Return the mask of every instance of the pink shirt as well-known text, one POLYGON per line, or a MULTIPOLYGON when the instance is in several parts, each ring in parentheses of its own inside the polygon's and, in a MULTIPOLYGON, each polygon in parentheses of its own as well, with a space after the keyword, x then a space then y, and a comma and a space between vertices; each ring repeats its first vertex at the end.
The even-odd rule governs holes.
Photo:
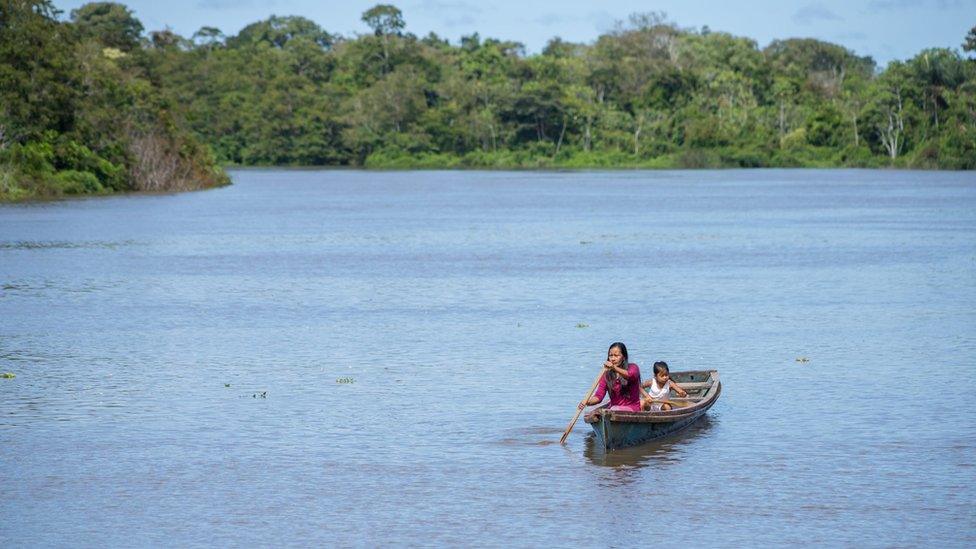
MULTIPOLYGON (((612 408, 624 410, 636 411, 640 411, 640 375, 639 368, 635 363, 630 363, 627 367, 628 374, 626 380, 619 379, 619 377, 615 379, 609 389, 610 395, 610 404, 612 408)), ((608 390, 607 383, 607 376, 603 375, 593 396, 602 401, 608 390)))

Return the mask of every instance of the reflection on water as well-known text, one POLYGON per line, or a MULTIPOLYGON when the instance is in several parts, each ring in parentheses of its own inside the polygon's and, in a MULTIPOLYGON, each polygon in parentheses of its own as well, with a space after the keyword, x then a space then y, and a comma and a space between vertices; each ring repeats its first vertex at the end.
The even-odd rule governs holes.
POLYGON ((554 444, 558 444, 563 431, 550 427, 531 427, 527 428, 519 428, 508 430, 509 435, 498 440, 498 444, 505 446, 548 446, 554 444))
POLYGON ((680 460, 687 448, 695 443, 698 438, 707 437, 709 433, 718 422, 707 413, 691 425, 675 433, 636 446, 607 451, 598 442, 590 426, 586 425, 590 431, 586 436, 584 454, 589 462, 595 465, 607 467, 622 467, 638 469, 649 464, 669 464, 680 460))

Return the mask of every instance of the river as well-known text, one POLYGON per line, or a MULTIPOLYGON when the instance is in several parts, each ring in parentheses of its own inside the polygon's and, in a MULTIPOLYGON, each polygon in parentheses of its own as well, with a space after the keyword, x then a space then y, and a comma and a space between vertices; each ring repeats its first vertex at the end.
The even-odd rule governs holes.
POLYGON ((187 194, 126 196, 0 206, 0 371, 16 376, 0 380, 0 542, 1 546, 220 546, 261 545, 634 546, 658 542, 687 546, 820 545, 972 547, 976 535, 976 174, 960 172, 800 170, 553 172, 240 170, 229 187, 187 194), (564 446, 557 442, 613 342, 620 340, 648 378, 652 362, 665 359, 673 370, 719 369, 723 395, 704 419, 682 433, 633 449, 604 453, 581 420, 564 446))

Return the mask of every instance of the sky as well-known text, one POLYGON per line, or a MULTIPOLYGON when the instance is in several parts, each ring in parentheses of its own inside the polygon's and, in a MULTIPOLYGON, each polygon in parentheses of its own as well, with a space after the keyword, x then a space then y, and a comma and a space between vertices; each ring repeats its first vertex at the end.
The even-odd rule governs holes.
MULTIPOLYGON (((456 44, 462 36, 478 32, 481 36, 522 42, 530 55, 540 52, 549 39, 557 36, 567 41, 590 43, 632 13, 656 11, 666 13, 669 20, 684 28, 699 28, 706 25, 712 30, 753 38, 762 48, 775 39, 811 37, 843 45, 860 55, 870 55, 882 66, 893 60, 905 60, 930 47, 959 48, 969 30, 976 25, 976 0, 665 0, 655 1, 615 0, 548 0, 531 2, 524 0, 344 0, 131 0, 120 2, 132 9, 147 31, 168 28, 188 38, 203 25, 217 27, 227 35, 234 35, 247 24, 274 16, 299 15, 314 21, 329 33, 353 36, 370 31, 360 19, 362 13, 377 3, 391 3, 403 11, 407 31, 422 37, 432 31, 456 44)), ((54 4, 67 15, 86 1, 55 0, 54 4)))

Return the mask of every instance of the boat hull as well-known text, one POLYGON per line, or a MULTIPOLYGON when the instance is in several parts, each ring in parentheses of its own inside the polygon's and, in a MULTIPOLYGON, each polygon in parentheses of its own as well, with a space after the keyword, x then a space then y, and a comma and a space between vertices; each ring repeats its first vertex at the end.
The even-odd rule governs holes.
POLYGON ((694 384, 704 386, 700 388, 701 397, 688 407, 676 407, 669 411, 645 412, 631 412, 611 411, 608 406, 601 407, 586 415, 585 421, 591 425, 596 436, 597 444, 608 450, 612 450, 636 445, 680 431, 700 419, 715 402, 720 394, 721 387, 716 370, 706 372, 676 372, 674 376, 680 384, 681 378, 696 374, 699 378, 706 374, 707 382, 694 384))

